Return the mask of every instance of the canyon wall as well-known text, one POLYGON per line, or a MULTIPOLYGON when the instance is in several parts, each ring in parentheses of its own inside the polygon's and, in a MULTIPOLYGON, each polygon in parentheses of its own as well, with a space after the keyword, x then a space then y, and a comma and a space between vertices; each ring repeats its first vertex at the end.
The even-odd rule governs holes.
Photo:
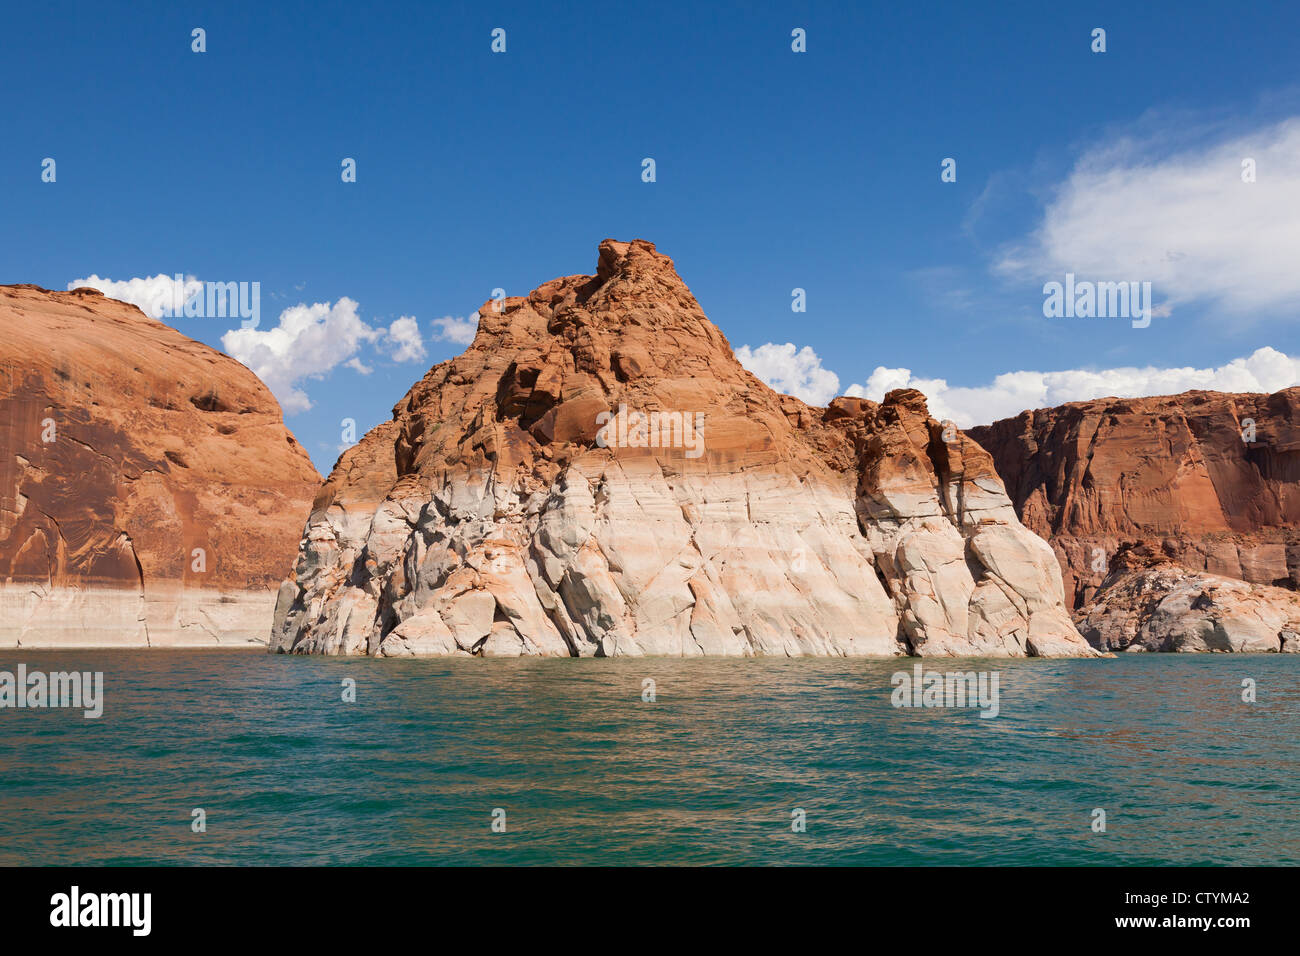
POLYGON ((1030 411, 968 432, 990 452, 1022 522, 1052 544, 1063 571, 1067 599, 1085 636, 1104 650, 1297 650, 1295 633, 1300 627, 1295 591, 1300 588, 1300 387, 1266 395, 1194 391, 1178 395, 1131 399, 1107 398, 1030 411))
POLYGON ((989 451, 1024 524, 1053 543, 1064 572, 1067 595, 1073 608, 1086 606, 1109 571, 1109 560, 1123 543, 1142 544, 1191 569, 1254 583, 1294 589, 1300 587, 1300 387, 1268 395, 1202 392, 1138 399, 1107 398, 1036 410, 967 432, 989 451))

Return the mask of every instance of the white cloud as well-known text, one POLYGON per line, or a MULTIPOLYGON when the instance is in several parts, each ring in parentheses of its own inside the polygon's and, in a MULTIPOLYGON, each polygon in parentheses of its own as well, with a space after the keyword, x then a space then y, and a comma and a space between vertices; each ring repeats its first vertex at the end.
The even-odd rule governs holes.
POLYGON ((852 385, 839 393, 837 375, 821 367, 821 360, 809 346, 797 352, 792 344, 768 344, 753 350, 744 347, 736 353, 743 365, 773 388, 820 406, 841 393, 880 402, 891 389, 914 388, 925 393, 932 416, 966 428, 1014 416, 1026 410, 1103 397, 1138 397, 1181 393, 1190 390, 1269 393, 1300 384, 1300 356, 1289 356, 1268 346, 1218 367, 1194 368, 1123 367, 1108 369, 1075 369, 1051 372, 1013 371, 996 376, 990 384, 970 387, 950 386, 945 379, 922 377, 905 368, 876 367, 864 385, 852 385), (786 387, 793 382, 804 394, 786 387))
POLYGON ((344 363, 345 366, 354 370, 363 375, 368 375, 373 372, 373 368, 365 364, 357 357, 356 356, 344 363))
POLYGON ((68 283, 69 290, 81 287, 94 288, 111 298, 135 305, 148 316, 158 319, 168 310, 176 310, 177 305, 183 306, 184 302, 202 290, 203 284, 193 276, 185 276, 178 282, 177 277, 160 274, 150 277, 115 280, 94 275, 68 283))
POLYGON ((1285 212, 1300 207, 1300 117, 1253 131, 1164 155, 1153 155, 1153 145, 1177 138, 1146 130, 1085 154, 1048 204, 1041 224, 1028 240, 1004 251, 994 270, 1010 276, 1046 283, 1072 271, 1081 279, 1152 282, 1156 300, 1174 306, 1200 300, 1232 313, 1285 310, 1300 303, 1300 272, 1295 263, 1295 250, 1300 247, 1300 218, 1285 212), (1242 162, 1247 158, 1255 160, 1257 182, 1242 182, 1242 162))
POLYGON ((472 343, 476 335, 478 324, 478 314, 474 313, 468 318, 460 318, 447 316, 433 320, 433 324, 441 330, 435 336, 438 340, 447 341, 462 345, 468 345, 472 343))
POLYGON ((991 384, 973 387, 952 387, 943 379, 930 379, 914 376, 909 369, 876 368, 864 386, 854 386, 853 393, 879 402, 888 390, 901 387, 917 388, 926 394, 931 412, 938 419, 950 419, 962 429, 1017 415, 1022 411, 1102 397, 1137 397, 1172 394, 1193 390, 1267 393, 1300 384, 1300 357, 1287 355, 1267 346, 1246 357, 1238 358, 1218 367, 1194 368, 1123 367, 1108 369, 1076 369, 1052 372, 1018 371, 997 375, 991 384))
POLYGON ((288 415, 312 408, 312 402, 298 384, 307 379, 322 377, 336 366, 351 359, 364 344, 374 342, 384 335, 384 331, 371 328, 358 315, 358 303, 344 296, 335 303, 300 304, 282 311, 277 327, 264 330, 245 328, 232 329, 224 334, 221 341, 226 352, 250 368, 271 389, 288 415))
POLYGON ((811 347, 806 346, 797 350, 795 344, 787 342, 783 344, 767 343, 753 350, 747 345, 738 348, 735 354, 741 365, 777 391, 794 396, 812 405, 823 406, 839 394, 839 378, 835 373, 821 366, 821 360, 811 347))
POLYGON ((405 362, 425 359, 426 353, 416 318, 412 316, 402 316, 391 324, 384 338, 385 343, 391 348, 390 357, 397 362, 405 362))

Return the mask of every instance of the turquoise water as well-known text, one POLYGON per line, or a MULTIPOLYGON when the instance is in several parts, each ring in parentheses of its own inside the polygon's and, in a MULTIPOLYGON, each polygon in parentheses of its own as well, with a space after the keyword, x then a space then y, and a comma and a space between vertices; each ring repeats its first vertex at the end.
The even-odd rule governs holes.
POLYGON ((10 652, 0 653, 0 669, 103 670, 106 704, 99 721, 68 711, 0 710, 0 864, 1141 864, 1300 863, 1300 657, 1135 655, 1100 661, 926 661, 927 670, 995 670, 1000 676, 1000 716, 981 720, 976 710, 893 708, 889 676, 915 662, 848 660, 349 660, 271 656, 254 651, 10 652), (1258 703, 1241 702, 1242 678, 1258 682, 1258 703), (1107 833, 1091 832, 1094 807, 1107 810, 1107 833), (193 808, 206 810, 207 832, 190 831, 193 808), (792 809, 806 810, 807 832, 791 832, 792 809), (343 678, 356 679, 357 702, 341 701, 343 678), (641 701, 643 679, 655 680, 657 701, 641 701), (491 830, 495 808, 505 810, 506 833, 491 830))

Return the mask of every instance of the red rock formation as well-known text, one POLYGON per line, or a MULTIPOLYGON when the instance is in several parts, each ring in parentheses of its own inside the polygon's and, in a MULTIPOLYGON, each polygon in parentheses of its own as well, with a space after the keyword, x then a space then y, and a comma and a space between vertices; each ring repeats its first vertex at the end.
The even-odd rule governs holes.
POLYGON ((278 403, 245 366, 126 305, 88 289, 56 293, 33 286, 0 286, 0 633, 0 646, 130 645, 264 641, 278 584, 288 568, 319 475, 283 423, 278 403))
POLYGON ((1052 543, 1061 563, 1071 607, 1084 610, 1111 569, 1112 558, 1123 544, 1142 546, 1192 570, 1288 589, 1300 588, 1300 387, 1267 395, 1194 391, 1179 395, 1133 399, 1108 398, 1031 411, 969 432, 991 455, 1024 524, 1052 543))
POLYGON ((774 392, 738 364, 723 334, 709 322, 668 258, 647 242, 606 241, 600 247, 597 273, 551 280, 525 296, 482 307, 475 341, 463 354, 430 370, 395 407, 393 417, 344 454, 317 498, 303 538, 295 577, 283 586, 272 643, 277 650, 314 653, 544 655, 639 654, 1091 654, 1067 617, 1058 569, 1046 544, 1020 526, 985 451, 958 433, 945 435, 917 391, 892 392, 883 404, 845 398, 822 410, 774 392))

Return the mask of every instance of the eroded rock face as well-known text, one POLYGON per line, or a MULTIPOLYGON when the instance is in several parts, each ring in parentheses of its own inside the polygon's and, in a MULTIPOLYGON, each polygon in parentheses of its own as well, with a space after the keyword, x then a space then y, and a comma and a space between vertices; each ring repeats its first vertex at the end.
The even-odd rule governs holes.
POLYGON ((894 392, 881 404, 845 398, 822 410, 776 394, 738 364, 724 336, 708 321, 669 260, 648 243, 604 241, 596 274, 553 279, 530 294, 481 308, 477 338, 464 354, 433 368, 394 408, 394 416, 345 453, 318 495, 303 536, 294 578, 282 586, 272 647, 302 653, 401 655, 696 655, 1091 654, 1065 613, 1060 575, 1049 546, 1019 524, 985 451, 956 431, 945 436, 917 391, 894 392))
POLYGON ((1300 595, 1287 590, 1195 571, 1139 549, 1121 552, 1117 566, 1106 579, 1078 623, 1081 631, 1095 647, 1111 651, 1208 651, 1300 653, 1300 595))
POLYGON ((1026 412, 1017 417, 970 430, 970 435, 990 452, 1023 523, 1053 544, 1063 570, 1068 604, 1079 612, 1089 607, 1122 545, 1139 546, 1195 571, 1293 590, 1300 588, 1300 387, 1268 395, 1203 392, 1139 399, 1103 399, 1026 412))
POLYGON ((0 290, 0 618, 0 646, 134 646, 265 642, 278 584, 284 576, 319 477, 306 454, 285 428, 277 402, 245 366, 126 305, 88 289, 56 293, 33 286, 2 286, 0 290))

